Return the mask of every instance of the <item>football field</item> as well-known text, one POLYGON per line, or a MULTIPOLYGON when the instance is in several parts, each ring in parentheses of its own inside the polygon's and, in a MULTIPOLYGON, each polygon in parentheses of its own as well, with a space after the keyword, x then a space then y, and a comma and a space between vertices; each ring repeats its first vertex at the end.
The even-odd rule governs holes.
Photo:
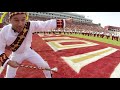
MULTIPOLYGON (((55 73, 53 73, 53 78, 120 78, 120 64, 119 66, 120 60, 120 47, 114 45, 101 42, 89 39, 64 35, 45 35, 45 36, 41 34, 34 34, 33 37, 32 47, 38 54, 42 56, 45 61, 47 61, 51 68, 57 67, 58 69, 59 70, 55 73)), ((42 72, 42 70, 32 69, 28 68, 20 67, 17 72, 16 78, 44 78, 44 76, 42 72)), ((22 63, 25 65, 30 65, 35 66, 26 60, 22 63)), ((6 69, 5 69, 2 74, 1 76, 2 78, 5 74, 6 69)), ((9 56, 10 52, 6 50, 6 51, 9 56)))

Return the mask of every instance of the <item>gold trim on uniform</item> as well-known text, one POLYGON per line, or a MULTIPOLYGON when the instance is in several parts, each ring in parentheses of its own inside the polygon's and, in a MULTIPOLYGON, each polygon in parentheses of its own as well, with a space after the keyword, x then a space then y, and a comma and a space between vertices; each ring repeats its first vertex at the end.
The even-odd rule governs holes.
POLYGON ((2 64, 3 65, 8 58, 6 54, 4 53, 3 52, 0 56, 0 61, 2 64))
POLYGON ((15 41, 9 46, 14 53, 21 45, 27 34, 29 29, 30 23, 31 22, 27 22, 25 25, 24 29, 22 29, 24 30, 20 32, 17 37, 15 41))
POLYGON ((26 14, 27 16, 27 12, 9 12, 9 18, 10 18, 15 15, 20 14, 26 14))

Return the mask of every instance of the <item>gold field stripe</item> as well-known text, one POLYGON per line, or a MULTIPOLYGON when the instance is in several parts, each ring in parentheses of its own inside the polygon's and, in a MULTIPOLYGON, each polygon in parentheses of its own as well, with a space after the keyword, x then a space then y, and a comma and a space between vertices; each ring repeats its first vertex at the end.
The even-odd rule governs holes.
POLYGON ((93 53, 95 54, 92 54, 85 56, 75 59, 71 60, 75 63, 79 63, 78 62, 92 58, 96 56, 100 56, 102 54, 110 51, 114 49, 109 49, 104 51, 93 53))

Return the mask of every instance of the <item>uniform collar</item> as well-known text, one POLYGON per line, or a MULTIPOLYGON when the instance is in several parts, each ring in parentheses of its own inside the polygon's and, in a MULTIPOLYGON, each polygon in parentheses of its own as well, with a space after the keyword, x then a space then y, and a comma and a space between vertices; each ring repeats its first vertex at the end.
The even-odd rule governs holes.
POLYGON ((14 29, 13 28, 11 29, 15 32, 13 33, 20 33, 18 32, 14 29))

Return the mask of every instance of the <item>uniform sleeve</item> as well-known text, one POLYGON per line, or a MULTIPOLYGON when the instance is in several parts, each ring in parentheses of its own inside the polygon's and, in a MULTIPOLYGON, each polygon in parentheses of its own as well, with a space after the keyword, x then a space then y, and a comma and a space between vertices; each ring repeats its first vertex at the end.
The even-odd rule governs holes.
POLYGON ((50 19, 52 20, 42 21, 31 21, 32 27, 31 26, 32 30, 33 34, 35 32, 47 31, 52 30, 58 28, 64 28, 65 26, 65 19, 50 19))
POLYGON ((0 62, 2 62, 2 65, 5 63, 8 58, 6 54, 5 55, 5 51, 6 41, 4 35, 2 31, 0 31, 0 62))

